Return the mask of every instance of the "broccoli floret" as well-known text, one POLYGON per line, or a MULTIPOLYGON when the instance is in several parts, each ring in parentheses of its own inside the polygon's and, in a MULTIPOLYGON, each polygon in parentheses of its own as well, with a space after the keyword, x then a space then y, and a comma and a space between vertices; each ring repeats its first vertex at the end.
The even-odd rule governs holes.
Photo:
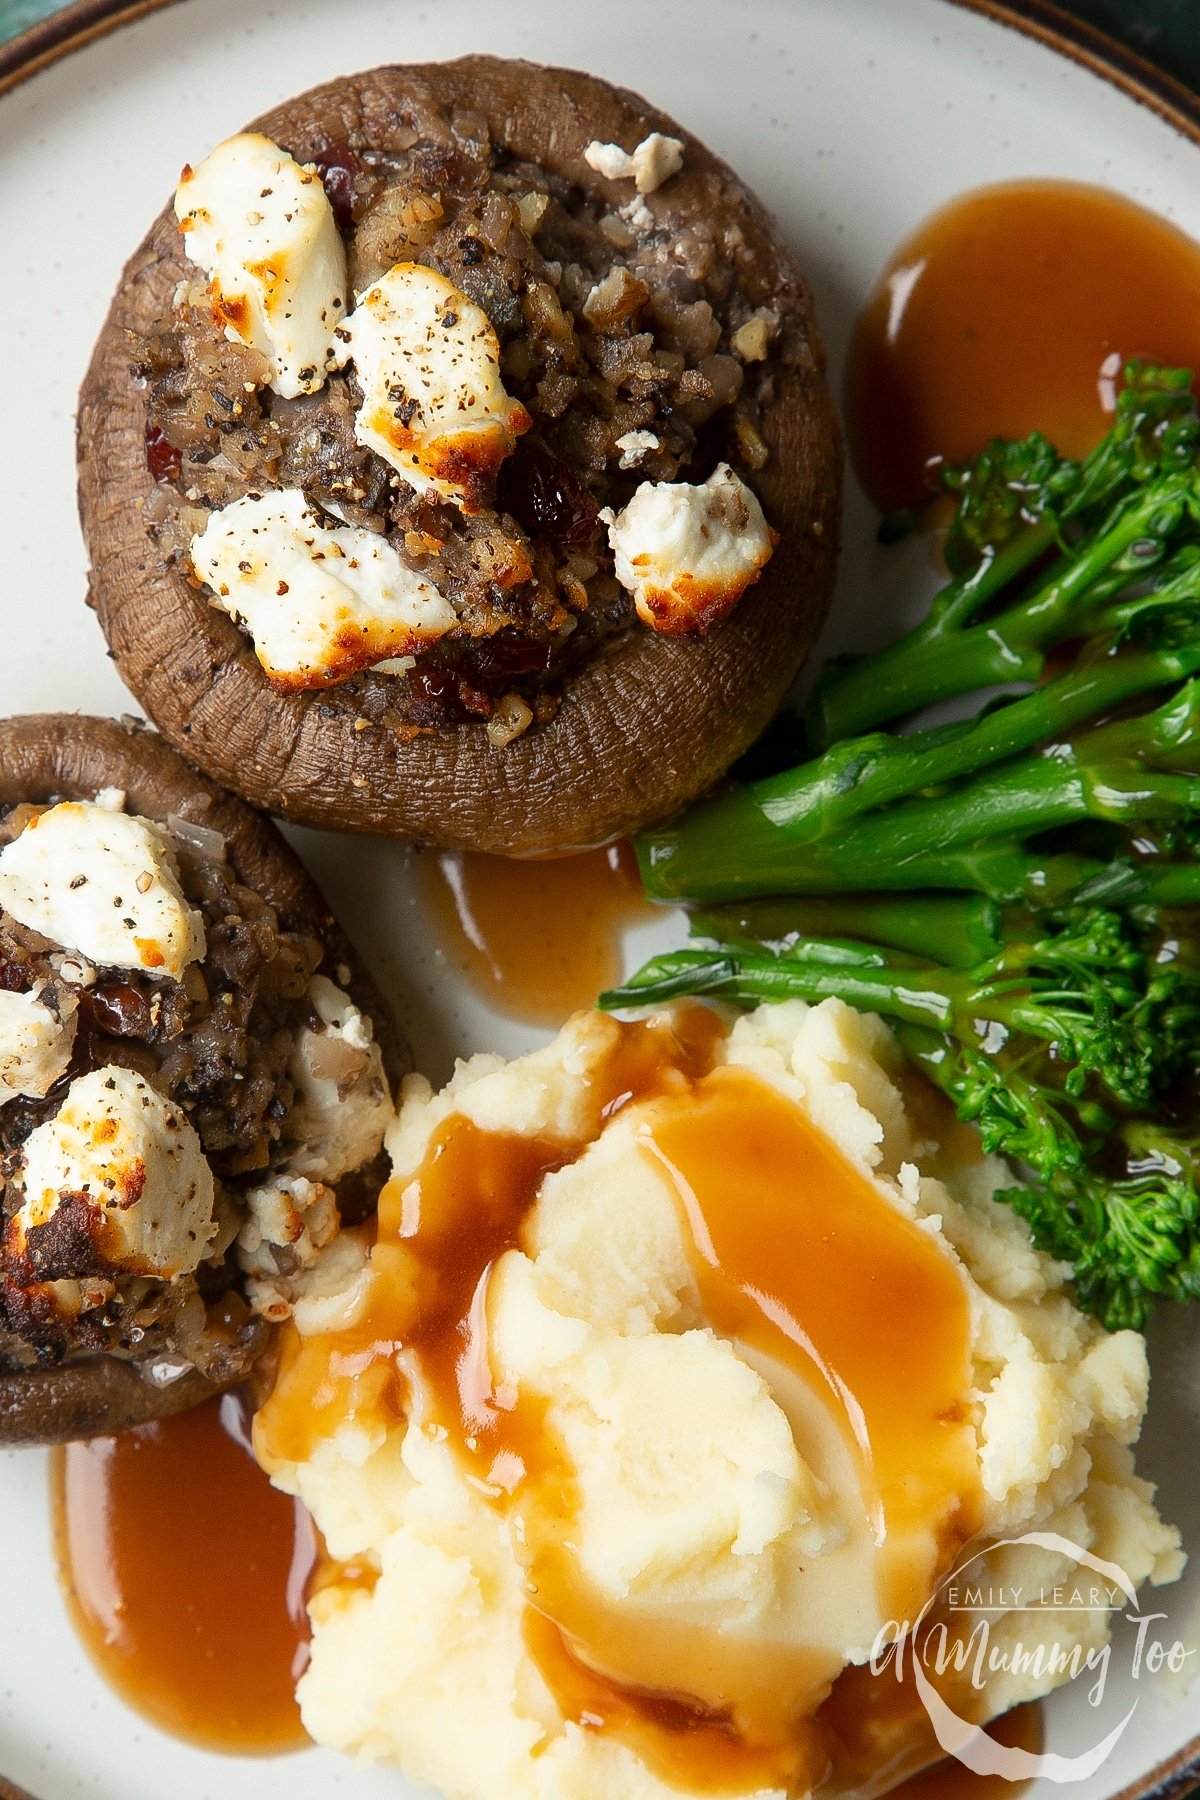
POLYGON ((912 713, 926 704, 996 682, 1037 678, 1052 645, 1089 634, 1105 604, 1131 584, 1150 575, 1186 534, 1194 534, 1197 520, 1196 460, 1200 421, 1189 372, 1128 364, 1112 428, 1094 452, 1078 465, 1054 457, 1042 437, 990 445, 974 463, 944 477, 961 502, 947 542, 950 567, 963 570, 941 593, 924 622, 883 651, 829 665, 813 696, 808 722, 814 743, 824 745, 912 713), (1057 548, 1048 567, 1038 567, 1057 548))

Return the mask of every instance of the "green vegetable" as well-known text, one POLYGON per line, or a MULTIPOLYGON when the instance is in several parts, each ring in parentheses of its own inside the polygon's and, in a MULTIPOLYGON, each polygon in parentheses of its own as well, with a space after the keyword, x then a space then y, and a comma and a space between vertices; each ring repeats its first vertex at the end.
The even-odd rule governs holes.
POLYGON ((792 948, 803 938, 845 935, 942 962, 951 967, 966 968, 996 954, 1010 937, 1019 934, 1026 921, 1006 923, 1006 916, 993 901, 978 895, 839 894, 821 897, 779 897, 711 907, 692 915, 692 935, 735 947, 756 950, 765 946, 777 954, 792 948))
POLYGON ((897 1033, 907 1054, 955 1103, 959 1116, 977 1125, 985 1148, 1025 1167, 1028 1179, 996 1195, 1028 1221, 1038 1247, 1072 1266, 1078 1301, 1111 1329, 1142 1328, 1158 1299, 1189 1300, 1200 1296, 1200 1235, 1195 1231, 1200 1208, 1193 1160, 1153 1121, 1135 1120, 1111 1133, 1104 1121, 1075 1111, 1043 1061, 1035 1068, 1000 1064, 942 1036, 901 1025, 897 1033))
POLYGON ((1112 911, 1085 909, 1054 931, 1013 941, 970 969, 953 969, 851 939, 805 937, 776 955, 765 949, 684 950, 655 957, 626 986, 602 995, 600 1005, 609 1009, 656 1002, 676 992, 682 975, 693 990, 743 1003, 795 998, 813 1003, 834 996, 862 1010, 951 1035, 969 1049, 998 1057, 1016 1035, 1037 1040, 1052 1052, 1065 1092, 1079 1097, 1095 1076, 1115 1103, 1132 1108, 1147 1105, 1177 1070, 1200 1025, 1200 977, 1176 963, 1156 964, 1133 922, 1112 911))
POLYGON ((912 713, 921 707, 989 684, 1038 679, 1051 646, 1092 633, 1108 599, 1161 562, 1178 533, 1197 522, 1196 447, 1200 424, 1189 372, 1128 366, 1113 428, 1084 464, 1056 459, 1040 435, 1016 445, 995 441, 973 467, 948 478, 961 500, 946 551, 952 567, 966 560, 968 569, 943 590, 923 623, 881 652, 829 666, 814 695, 808 718, 812 740, 819 747, 912 713), (1034 567, 1056 543, 1061 554, 1038 575, 1034 567))
POLYGON ((645 835, 638 843, 645 890, 655 899, 724 900, 784 891, 799 893, 929 887, 976 888, 998 899, 1035 901, 1045 884, 1018 849, 1021 840, 1089 818, 1135 827, 1148 821, 1184 821, 1200 808, 1200 706, 1200 684, 1190 681, 1160 709, 1005 761, 985 755, 984 772, 943 792, 857 812, 856 795, 932 784, 919 778, 934 769, 978 765, 981 749, 1003 742, 1007 715, 1022 714, 1010 741, 1026 740, 1035 720, 1044 736, 1064 690, 1067 698, 1062 726, 1079 722, 1082 705, 1103 693, 1102 710, 1133 691, 1128 669, 1142 682, 1148 666, 1165 679, 1167 669, 1200 666, 1200 637, 1192 650, 1112 658, 1100 666, 1107 674, 1094 682, 1084 670, 968 725, 906 738, 855 740, 835 748, 814 764, 737 791, 689 814, 672 830, 645 835), (974 857, 972 850, 1002 839, 1002 858, 974 857), (840 759, 841 778, 831 773, 840 759))
POLYGON ((600 1003, 616 1009, 700 993, 739 1004, 832 997, 889 1019, 904 1051, 1023 1178, 999 1196, 1026 1218, 1041 1247, 1072 1265, 1078 1298, 1109 1325, 1142 1324, 1157 1297, 1200 1297, 1200 1147, 1177 1122, 1193 1113, 1200 1074, 1200 488, 1200 423, 1188 373, 1130 367, 1111 433, 1084 463, 1060 459, 1043 436, 992 445, 969 467, 946 478, 959 503, 945 546, 952 575, 922 625, 888 648, 828 671, 808 715, 821 754, 724 791, 637 844, 645 888, 651 898, 695 904, 692 947, 657 958, 600 1003), (939 699, 976 692, 974 718, 901 736, 871 729, 939 699), (993 698, 996 685, 1036 684, 1017 697, 993 698))
MULTIPOLYGON (((777 775, 728 791, 692 809, 682 820, 638 840, 646 891, 656 898, 702 900, 766 891, 781 885, 780 870, 793 867, 800 849, 820 846, 866 812, 992 766, 1119 707, 1134 698, 1200 671, 1200 606, 1191 639, 1187 646, 1111 650, 1023 697, 987 711, 973 720, 899 737, 877 734, 836 744, 818 758, 777 775)), ((1193 577, 1200 602, 1200 563, 1193 577)))

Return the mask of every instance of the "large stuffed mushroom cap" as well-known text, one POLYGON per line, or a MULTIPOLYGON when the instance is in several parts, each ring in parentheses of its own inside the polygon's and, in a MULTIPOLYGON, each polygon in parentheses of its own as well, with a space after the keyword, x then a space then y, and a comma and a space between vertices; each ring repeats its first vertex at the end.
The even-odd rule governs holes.
MULTIPOLYGON (((246 1303, 246 1263, 237 1261, 232 1232, 244 1222, 245 1189, 266 1174, 228 1175, 240 1164, 231 1132, 223 1160, 208 1147, 222 1138, 219 1118, 211 1126, 202 1109, 220 1106, 220 1096, 177 1082, 178 1067, 151 1070, 147 1042, 121 1038, 113 1012, 155 1003, 155 973, 91 967, 83 954, 60 945, 4 911, 4 997, 20 993, 23 973, 49 965, 78 986, 70 1001, 74 1034, 70 1065, 37 1082, 0 1094, 4 1112, 25 1111, 5 1124, 8 1178, 0 1230, 0 1444, 59 1442, 116 1431, 182 1410, 232 1382, 250 1378, 272 1341, 268 1320, 246 1303), (24 1292, 19 1262, 14 1261, 15 1214, 32 1158, 28 1146, 106 1074, 115 1092, 131 1092, 145 1107, 168 1110, 198 1159, 218 1169, 231 1253, 208 1274, 209 1311, 226 1337, 210 1338, 205 1371, 149 1336, 144 1358, 125 1341, 118 1355, 106 1348, 103 1333, 56 1343, 33 1332, 27 1339, 5 1307, 24 1292)), ((7 848, 20 847, 24 834, 51 836, 46 824, 81 804, 93 820, 164 827, 176 870, 192 856, 205 863, 207 875, 183 878, 191 894, 203 879, 216 892, 267 903, 254 922, 263 942, 297 949, 297 1004, 280 1000, 273 1013, 249 1012, 248 1031, 268 1021, 275 1032, 291 1018, 316 1041, 321 1029, 303 985, 314 965, 326 974, 310 978, 322 998, 339 982, 343 1002, 370 1024, 374 1063, 384 1076, 381 1107, 409 1060, 383 1000, 301 863, 271 823, 191 769, 159 736, 139 725, 73 715, 38 715, 0 721, 0 806, 7 848)), ((222 932, 232 945, 243 920, 199 913, 211 936, 207 959, 193 946, 191 969, 159 983, 162 1007, 177 1006, 191 970, 213 972, 211 937, 222 932)), ((343 1204, 369 1200, 374 1170, 367 1165, 347 1171, 343 1204)), ((27 895, 0 851, 0 883, 23 914, 27 895)), ((101 1113, 82 1105, 81 1127, 103 1136, 101 1113)), ((226 956, 250 954, 248 933, 226 956)), ((72 882, 48 882, 55 894, 71 893, 72 882)), ((331 1182, 339 1165, 322 1146, 331 1182)), ((337 1056, 342 1047, 322 1041, 321 1054, 337 1056)), ((101 911, 88 928, 108 929, 101 911)), ((170 1234, 168 1216, 155 1223, 170 1234)), ((263 1079, 261 1061, 250 1078, 263 1079)))
MULTIPOLYGON (((514 854, 547 853, 594 845, 673 813, 713 783, 764 728, 789 688, 822 623, 833 580, 839 523, 841 452, 807 285, 770 217, 729 168, 684 129, 634 95, 587 74, 474 56, 446 64, 385 68, 331 82, 270 111, 250 127, 305 164, 340 146, 357 153, 398 150, 413 141, 413 119, 467 108, 508 156, 539 165, 560 188, 614 209, 639 203, 663 231, 684 230, 690 220, 716 221, 743 303, 777 320, 770 351, 771 392, 758 420, 766 458, 747 478, 777 539, 772 559, 725 619, 698 633, 675 635, 638 624, 606 643, 566 683, 556 716, 501 746, 475 721, 411 735, 364 723, 354 682, 289 693, 272 684, 244 631, 214 605, 191 569, 160 554, 146 529, 157 491, 146 454, 147 394, 132 367, 131 348, 170 316, 175 292, 201 279, 170 207, 164 210, 127 266, 83 387, 78 433, 81 512, 92 564, 91 597, 123 676, 165 736, 217 779, 258 805, 300 822, 514 854), (584 156, 589 144, 637 145, 658 132, 682 143, 682 167, 644 196, 584 156)), ((701 483, 720 459, 706 454, 686 479, 701 483)))

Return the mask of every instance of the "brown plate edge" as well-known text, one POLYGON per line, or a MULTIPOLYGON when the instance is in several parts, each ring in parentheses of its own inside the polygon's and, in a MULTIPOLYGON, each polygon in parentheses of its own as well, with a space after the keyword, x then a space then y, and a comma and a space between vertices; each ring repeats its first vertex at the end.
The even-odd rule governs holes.
POLYGON ((1139 53, 1047 0, 946 0, 950 3, 1010 28, 1077 63, 1119 89, 1123 94, 1154 112, 1163 121, 1193 141, 1200 144, 1200 95, 1139 53))
MULTIPOLYGON (((945 0, 949 3, 1015 30, 1110 82, 1128 97, 1150 109, 1166 123, 1200 146, 1200 96, 1139 54, 1045 0, 945 0)), ((116 29, 181 0, 72 0, 66 7, 0 46, 0 95, 73 52, 116 29)), ((1173 1755, 1156 1765, 1143 1780, 1113 1793, 1110 1800, 1176 1800, 1200 1781, 1200 1733, 1173 1755)))
MULTIPOLYGON (((949 3, 1018 31, 1105 79, 1187 136, 1200 143, 1200 96, 1143 56, 1047 0, 945 0, 949 3)), ((176 0, 72 0, 54 14, 0 45, 0 95, 69 54, 124 25, 180 1, 176 0)))

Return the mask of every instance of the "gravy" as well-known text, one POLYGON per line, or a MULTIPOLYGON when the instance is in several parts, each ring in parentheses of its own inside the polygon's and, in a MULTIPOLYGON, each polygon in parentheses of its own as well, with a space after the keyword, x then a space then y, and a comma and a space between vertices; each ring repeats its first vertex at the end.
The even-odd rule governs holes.
POLYGON ((424 853, 413 864, 441 945, 453 961, 462 965, 474 988, 498 1011, 532 1024, 557 1027, 572 1011, 594 1004, 598 992, 620 980, 620 934, 624 926, 651 915, 653 909, 643 898, 632 848, 626 843, 558 859, 519 860, 476 853, 424 853))
POLYGON ((845 392, 847 435, 854 465, 869 496, 882 510, 917 504, 935 488, 940 465, 968 460, 993 436, 1021 437, 1038 428, 1065 454, 1078 457, 1094 446, 1110 424, 1119 369, 1131 356, 1200 368, 1200 244, 1154 213, 1103 187, 1034 179, 968 192, 931 216, 894 252, 860 315, 851 344, 845 392))
POLYGON ((55 1540, 61 1577, 74 1623, 92 1660, 121 1697, 155 1725, 205 1748, 243 1755, 289 1751, 307 1744, 293 1688, 307 1661, 306 1589, 317 1551, 314 1528, 301 1506, 272 1487, 251 1456, 245 1416, 237 1396, 229 1395, 108 1439, 71 1444, 53 1454, 52 1485, 55 1540))

